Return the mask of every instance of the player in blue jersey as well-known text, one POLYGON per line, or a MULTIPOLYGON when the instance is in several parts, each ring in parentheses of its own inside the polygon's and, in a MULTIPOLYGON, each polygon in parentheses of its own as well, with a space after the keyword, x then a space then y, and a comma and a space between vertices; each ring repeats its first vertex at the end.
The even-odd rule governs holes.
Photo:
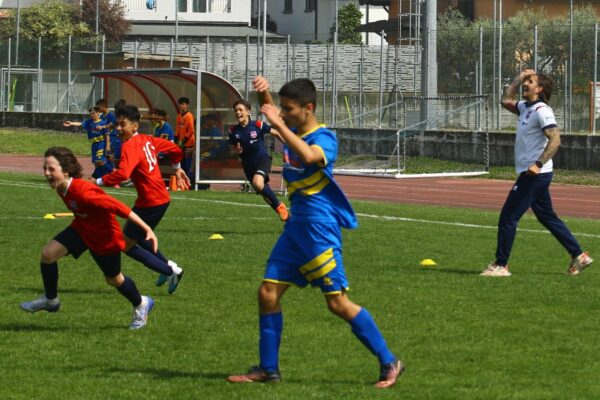
POLYGON ((174 142, 175 139, 174 132, 171 126, 167 121, 167 114, 165 110, 159 109, 154 109, 152 113, 152 119, 156 124, 154 132, 154 136, 157 137, 174 142))
POLYGON ((251 105, 243 99, 239 99, 232 105, 238 124, 229 128, 229 143, 240 156, 246 178, 251 184, 256 193, 261 195, 267 203, 279 216, 282 221, 288 221, 289 215, 286 205, 278 199, 268 184, 269 180, 269 174, 271 167, 271 158, 267 151, 264 141, 264 135, 271 134, 279 138, 279 134, 267 124, 260 121, 254 121, 250 119, 250 115, 251 105))
POLYGON ((262 76, 254 79, 254 87, 264 100, 261 110, 285 142, 284 168, 283 173, 289 191, 292 213, 268 260, 263 280, 259 288, 259 350, 260 364, 245 374, 228 376, 227 380, 235 383, 280 381, 278 356, 283 324, 282 310, 280 300, 291 285, 304 287, 309 284, 320 288, 330 311, 348 322, 354 335, 379 359, 380 375, 375 387, 384 388, 393 386, 404 369, 403 363, 391 352, 373 319, 366 309, 352 302, 347 296, 348 284, 343 264, 341 245, 341 228, 354 229, 358 224, 354 212, 346 197, 333 178, 333 166, 337 156, 336 134, 318 123, 315 113, 317 95, 314 84, 309 79, 296 79, 284 85, 279 92, 281 112, 274 106, 268 92, 268 82, 262 76))
POLYGON ((66 127, 77 126, 81 126, 86 130, 88 139, 91 144, 91 157, 92 163, 96 166, 92 175, 95 178, 99 178, 113 170, 113 165, 106 159, 107 135, 107 130, 104 128, 105 122, 100 118, 101 112, 99 107, 94 107, 89 109, 89 113, 90 117, 82 122, 72 121, 66 121, 62 124, 66 127))
POLYGON ((118 167, 119 161, 121 157, 121 153, 122 143, 120 139, 116 128, 117 124, 117 120, 115 115, 113 112, 109 111, 107 103, 105 99, 99 99, 96 104, 102 114, 100 118, 105 121, 104 127, 108 131, 109 138, 106 149, 107 159, 111 161, 114 167, 118 167))

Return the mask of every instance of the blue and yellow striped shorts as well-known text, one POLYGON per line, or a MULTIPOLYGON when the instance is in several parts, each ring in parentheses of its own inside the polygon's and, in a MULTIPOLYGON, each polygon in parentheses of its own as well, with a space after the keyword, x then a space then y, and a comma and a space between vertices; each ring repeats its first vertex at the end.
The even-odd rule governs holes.
POLYGON ((341 231, 339 225, 334 223, 295 222, 289 220, 285 225, 284 231, 275 245, 268 260, 263 281, 304 287, 310 284, 320 288, 325 295, 338 294, 349 289, 343 263, 341 249, 341 231))

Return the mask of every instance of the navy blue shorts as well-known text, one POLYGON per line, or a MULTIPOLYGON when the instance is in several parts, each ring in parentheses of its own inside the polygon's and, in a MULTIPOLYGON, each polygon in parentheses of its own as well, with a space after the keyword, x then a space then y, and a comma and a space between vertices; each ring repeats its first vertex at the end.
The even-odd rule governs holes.
MULTIPOLYGON (((76 259, 80 257, 85 251, 89 249, 77 231, 71 226, 70 225, 52 239, 57 241, 67 249, 68 253, 76 259)), ((100 255, 90 250, 91 255, 106 277, 116 277, 121 271, 121 263, 120 252, 109 255, 100 255)))
MULTIPOLYGON (((133 207, 132 211, 139 215, 142 220, 154 230, 161 220, 169 207, 170 202, 165 203, 165 204, 157 206, 145 208, 140 208, 136 206, 133 207)), ((135 224, 127 221, 123 230, 124 235, 131 239, 138 241, 139 240, 144 240, 146 236, 145 232, 142 228, 135 224)))
POLYGON ((269 156, 264 156, 257 159, 246 159, 242 160, 243 167, 245 175, 248 181, 252 182, 253 176, 258 174, 264 177, 265 183, 269 183, 269 175, 271 168, 271 160, 269 156))

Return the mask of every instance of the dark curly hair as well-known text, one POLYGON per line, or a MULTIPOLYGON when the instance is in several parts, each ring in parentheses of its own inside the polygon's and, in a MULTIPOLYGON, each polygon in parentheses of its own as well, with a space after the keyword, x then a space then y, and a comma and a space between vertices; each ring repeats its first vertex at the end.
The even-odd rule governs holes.
POLYGON ((56 158, 64 172, 68 173, 69 176, 75 178, 81 178, 83 174, 83 169, 81 165, 71 150, 65 147, 51 147, 44 152, 44 157, 52 157, 56 158))

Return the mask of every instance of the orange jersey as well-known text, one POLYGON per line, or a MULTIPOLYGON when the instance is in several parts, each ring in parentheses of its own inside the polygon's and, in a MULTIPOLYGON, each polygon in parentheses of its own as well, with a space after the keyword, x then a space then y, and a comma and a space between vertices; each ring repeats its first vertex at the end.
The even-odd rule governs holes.
POLYGON ((194 117, 190 112, 186 112, 183 116, 180 112, 176 118, 176 131, 175 136, 178 142, 182 142, 185 138, 185 147, 195 147, 195 136, 194 117))

